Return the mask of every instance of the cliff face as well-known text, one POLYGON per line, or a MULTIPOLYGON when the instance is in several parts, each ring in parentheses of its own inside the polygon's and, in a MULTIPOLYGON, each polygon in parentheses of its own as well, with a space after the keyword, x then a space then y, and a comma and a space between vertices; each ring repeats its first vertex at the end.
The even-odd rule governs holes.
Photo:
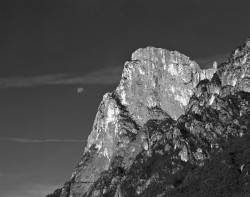
MULTIPOLYGON (((120 84, 114 92, 105 94, 97 112, 92 131, 88 139, 88 143, 81 160, 78 164, 70 180, 63 188, 48 196, 72 197, 91 196, 173 196, 180 192, 180 188, 189 188, 188 183, 190 178, 190 174, 199 173, 199 169, 203 169, 220 154, 226 151, 225 146, 231 139, 236 140, 247 139, 250 127, 250 39, 245 44, 234 51, 225 63, 218 65, 214 63, 213 68, 206 70, 201 70, 196 62, 192 61, 186 56, 176 51, 171 51, 150 47, 139 49, 132 54, 132 60, 125 63, 120 84)), ((237 187, 241 187, 242 192, 249 184, 250 161, 243 158, 238 164, 227 163, 227 158, 223 163, 225 169, 232 167, 239 170, 239 177, 245 177, 237 187)), ((243 152, 250 150, 244 148, 243 152)))

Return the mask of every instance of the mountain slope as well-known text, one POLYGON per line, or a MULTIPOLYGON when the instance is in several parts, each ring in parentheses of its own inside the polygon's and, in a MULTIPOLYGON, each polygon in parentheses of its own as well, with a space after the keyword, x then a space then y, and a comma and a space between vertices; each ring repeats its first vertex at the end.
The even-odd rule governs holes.
POLYGON ((70 180, 63 188, 46 197, 79 197, 106 196, 110 197, 125 196, 219 196, 240 196, 249 195, 250 149, 249 145, 250 137, 250 39, 232 53, 227 62, 218 65, 214 63, 213 68, 206 70, 201 70, 197 64, 184 55, 176 51, 169 51, 152 47, 137 50, 132 55, 132 60, 125 64, 120 84, 114 92, 104 95, 96 116, 92 131, 88 139, 88 143, 81 160, 78 164, 70 180))

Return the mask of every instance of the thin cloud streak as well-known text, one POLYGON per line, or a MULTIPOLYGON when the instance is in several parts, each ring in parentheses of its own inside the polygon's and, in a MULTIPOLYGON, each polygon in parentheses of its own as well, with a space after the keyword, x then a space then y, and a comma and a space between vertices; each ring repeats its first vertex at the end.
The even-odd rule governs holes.
POLYGON ((74 143, 78 143, 87 142, 87 140, 83 140, 71 139, 37 139, 21 138, 0 138, 0 141, 12 142, 25 143, 41 143, 58 142, 63 142, 74 143))
POLYGON ((118 84, 120 80, 122 71, 122 67, 117 66, 119 67, 110 67, 96 71, 88 73, 84 75, 70 74, 61 74, 47 75, 43 75, 24 77, 14 77, 4 78, 0 79, 0 89, 11 88, 16 88, 29 87, 47 85, 79 85, 84 84, 107 85, 111 85, 118 84))
MULTIPOLYGON (((26 77, 14 77, 4 78, 0 79, 0 89, 11 88, 20 88, 37 86, 50 85, 82 85, 86 84, 99 85, 118 85, 122 75, 122 71, 123 67, 121 66, 114 67, 109 67, 99 70, 88 73, 84 75, 74 74, 64 74, 42 75, 26 77)), ((227 60, 228 54, 219 54, 221 55, 216 55, 212 57, 197 58, 195 60, 200 66, 203 69, 211 68, 215 60, 219 64, 227 60)))
POLYGON ((25 182, 25 183, 20 184, 19 187, 12 188, 11 190, 7 191, 3 191, 0 193, 4 196, 2 197, 32 197, 37 196, 42 197, 48 195, 49 193, 53 193, 53 191, 61 187, 60 185, 53 185, 37 184, 25 182))

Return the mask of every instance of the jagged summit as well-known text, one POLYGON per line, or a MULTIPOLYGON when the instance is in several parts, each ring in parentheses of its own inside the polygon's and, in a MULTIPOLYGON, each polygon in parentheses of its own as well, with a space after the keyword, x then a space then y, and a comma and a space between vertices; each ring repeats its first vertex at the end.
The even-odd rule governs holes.
MULTIPOLYGON (((86 197, 103 196, 113 197, 122 196, 153 196, 171 196, 172 191, 178 192, 181 187, 189 187, 188 174, 192 174, 194 169, 199 170, 215 154, 224 151, 226 139, 248 136, 250 128, 250 76, 249 39, 244 46, 237 48, 228 61, 220 65, 214 64, 213 68, 206 70, 199 69, 198 64, 179 52, 151 47, 136 50, 132 55, 132 60, 125 63, 120 84, 112 93, 105 94, 98 110, 91 133, 82 158, 75 170, 70 181, 61 189, 56 191, 51 197, 78 197, 82 196, 86 197)), ((250 170, 250 164, 243 159, 237 164, 230 164, 225 161, 224 166, 227 170, 229 164, 237 169, 244 163, 245 169, 250 170)), ((248 179, 242 179, 243 185, 236 185, 243 188, 248 184, 248 179)), ((246 174, 241 174, 237 177, 246 177, 246 174)))
POLYGON ((249 55, 250 49, 250 37, 249 37, 242 46, 238 47, 234 52, 232 52, 229 58, 229 61, 234 61, 238 58, 240 58, 245 55, 249 55))
POLYGON ((123 72, 120 84, 116 90, 117 94, 118 94, 122 104, 127 107, 134 120, 141 125, 145 124, 151 118, 150 112, 153 108, 157 108, 168 114, 173 119, 177 120, 180 115, 184 114, 190 98, 193 94, 196 86, 200 80, 206 79, 211 79, 216 69, 201 70, 196 62, 192 61, 186 56, 176 51, 169 51, 164 49, 151 47, 136 50, 132 55, 132 61, 126 63, 123 72))
POLYGON ((250 92, 250 85, 249 81, 250 75, 250 66, 249 68, 250 60, 250 38, 248 38, 246 42, 241 46, 236 49, 230 56, 227 62, 221 64, 219 68, 218 69, 218 73, 222 83, 222 86, 230 85, 234 87, 238 90, 236 91, 242 90, 248 92, 250 92))

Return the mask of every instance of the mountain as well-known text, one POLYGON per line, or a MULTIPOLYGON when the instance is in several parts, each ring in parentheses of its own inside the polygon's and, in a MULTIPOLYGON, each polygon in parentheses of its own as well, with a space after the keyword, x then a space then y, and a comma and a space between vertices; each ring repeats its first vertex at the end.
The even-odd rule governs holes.
POLYGON ((200 69, 198 64, 177 51, 169 51, 164 49, 151 47, 139 49, 132 54, 132 60, 125 63, 124 68, 119 86, 113 92, 105 94, 97 112, 92 131, 88 138, 88 144, 80 161, 74 171, 71 178, 63 187, 46 197, 146 197, 197 196, 250 196, 250 44, 250 38, 245 43, 234 51, 225 63, 220 64, 214 63, 212 68, 205 70, 200 69))

